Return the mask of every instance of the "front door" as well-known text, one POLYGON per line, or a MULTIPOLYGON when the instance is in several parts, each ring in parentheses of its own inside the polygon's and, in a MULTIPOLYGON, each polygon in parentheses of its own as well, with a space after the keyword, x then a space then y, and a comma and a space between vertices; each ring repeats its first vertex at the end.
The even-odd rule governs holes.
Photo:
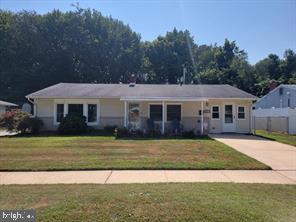
POLYGON ((140 129, 140 107, 138 103, 131 103, 129 104, 128 119, 128 128, 135 130, 140 129))
POLYGON ((223 132, 235 132, 235 122, 234 109, 234 105, 232 104, 225 104, 224 107, 223 125, 223 132))

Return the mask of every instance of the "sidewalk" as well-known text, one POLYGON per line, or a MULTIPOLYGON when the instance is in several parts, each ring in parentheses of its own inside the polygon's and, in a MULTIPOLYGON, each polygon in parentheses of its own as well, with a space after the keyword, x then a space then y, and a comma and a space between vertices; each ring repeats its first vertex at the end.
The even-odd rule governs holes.
POLYGON ((0 185, 17 184, 85 184, 89 183, 96 184, 107 184, 130 183, 159 183, 182 182, 223 182, 246 183, 260 183, 283 184, 296 184, 296 171, 286 171, 264 170, 113 170, 115 171, 107 170, 100 171, 66 171, 44 172, 0 172, 0 185))

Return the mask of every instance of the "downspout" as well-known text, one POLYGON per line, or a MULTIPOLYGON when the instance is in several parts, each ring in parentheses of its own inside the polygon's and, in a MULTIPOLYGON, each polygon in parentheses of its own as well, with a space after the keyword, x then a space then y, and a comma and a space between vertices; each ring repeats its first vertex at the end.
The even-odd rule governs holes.
POLYGON ((201 101, 201 135, 205 134, 204 133, 204 116, 203 113, 204 115, 203 110, 203 101, 201 101))
POLYGON ((35 100, 30 99, 32 98, 26 97, 28 101, 32 104, 33 104, 33 117, 36 117, 37 115, 37 110, 36 106, 37 106, 35 102, 33 101, 35 100))

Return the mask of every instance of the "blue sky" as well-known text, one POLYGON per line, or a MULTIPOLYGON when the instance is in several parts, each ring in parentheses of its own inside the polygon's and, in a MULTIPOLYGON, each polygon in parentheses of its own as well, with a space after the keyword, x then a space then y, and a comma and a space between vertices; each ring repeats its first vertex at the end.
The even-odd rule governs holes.
POLYGON ((73 10, 71 3, 79 2, 81 8, 93 8, 99 10, 105 15, 110 15, 114 18, 120 19, 125 23, 130 25, 133 30, 141 34, 143 40, 153 40, 159 35, 164 35, 167 31, 171 31, 175 27, 178 29, 188 29, 193 36, 197 44, 223 44, 225 38, 236 41, 239 47, 248 53, 250 63, 255 63, 269 54, 274 53, 282 57, 284 50, 290 48, 296 51, 296 0, 251 0, 247 1, 239 0, 228 1, 224 0, 216 1, 210 0, 206 1, 190 0, 142 0, 114 1, 116 0, 103 1, 95 0, 24 0, 0 0, 0 8, 14 11, 27 10, 34 10, 40 13, 45 13, 50 11, 55 8, 64 11, 73 10))

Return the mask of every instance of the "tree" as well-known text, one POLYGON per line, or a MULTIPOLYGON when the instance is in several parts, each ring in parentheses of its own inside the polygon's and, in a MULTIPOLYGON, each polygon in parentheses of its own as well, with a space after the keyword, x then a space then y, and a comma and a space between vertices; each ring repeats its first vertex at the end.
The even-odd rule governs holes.
POLYGON ((189 31, 179 31, 175 28, 172 32, 168 32, 164 37, 159 36, 157 39, 150 43, 146 43, 145 48, 145 56, 148 58, 152 72, 149 73, 149 78, 151 82, 156 83, 166 83, 175 84, 179 81, 183 74, 183 67, 186 67, 187 71, 186 80, 187 82, 191 82, 193 76, 194 70, 194 65, 192 59, 193 55, 192 51, 194 51, 196 47, 193 40, 193 37, 191 37, 189 31))
POLYGON ((118 20, 104 16, 98 10, 83 9, 76 5, 74 11, 64 12, 57 10, 41 15, 34 12, 21 11, 16 13, 0 10, 0 99, 20 103, 24 101, 27 94, 60 82, 95 83, 127 83, 132 74, 136 74, 138 83, 168 83, 173 84, 180 83, 183 73, 183 68, 186 67, 186 84, 192 84, 229 84, 259 96, 263 95, 268 91, 270 80, 279 83, 296 83, 296 56, 294 51, 290 49, 286 50, 282 59, 275 54, 271 54, 253 66, 248 63, 247 54, 239 48, 236 42, 226 39, 223 45, 197 45, 188 30, 183 31, 175 29, 152 41, 142 42, 139 34, 135 33, 129 26, 118 20))
POLYGON ((0 93, 1 99, 6 99, 17 102, 23 101, 26 94, 60 82, 77 82, 110 83, 127 82, 129 77, 133 73, 138 74, 140 71, 142 60, 142 52, 140 36, 131 30, 130 27, 115 19, 102 16, 100 12, 94 10, 77 8, 76 10, 64 13, 57 10, 51 12, 44 15, 39 15, 34 12, 24 12, 15 13, 4 11, 0 11, 0 31, 1 37, 0 50, 1 48, 0 61, 1 68, 0 73, 0 93))

